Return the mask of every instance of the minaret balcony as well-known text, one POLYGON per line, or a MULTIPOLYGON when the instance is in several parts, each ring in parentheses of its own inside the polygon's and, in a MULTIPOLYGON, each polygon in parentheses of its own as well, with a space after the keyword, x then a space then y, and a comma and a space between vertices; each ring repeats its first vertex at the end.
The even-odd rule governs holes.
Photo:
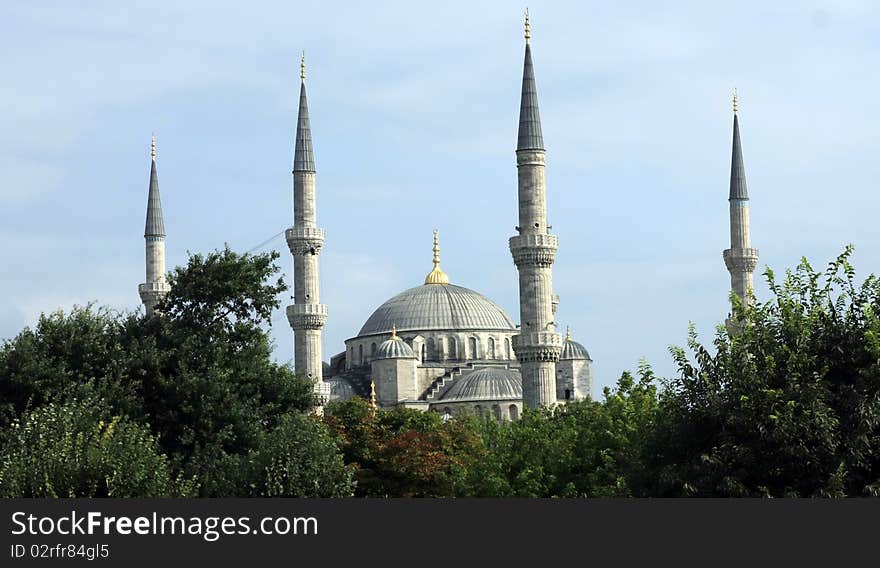
POLYGON ((523 233, 509 239, 509 246, 514 262, 517 266, 524 265, 550 266, 554 263, 557 249, 558 249, 558 236, 545 233, 523 233))
POLYGON ((326 321, 328 313, 326 304, 291 304, 286 307, 287 317, 291 327, 294 329, 321 329, 324 325, 326 321))
POLYGON ((528 332, 513 336, 512 341, 512 347, 517 357, 520 362, 535 361, 558 361, 562 351, 563 343, 562 335, 554 331, 542 331, 540 332, 528 332))
POLYGON ((723 256, 725 264, 729 271, 739 271, 754 272, 758 262, 759 257, 759 253, 758 249, 752 248, 739 248, 737 249, 727 249, 723 251, 723 256))
POLYGON ((325 231, 323 228, 311 227, 293 227, 285 230, 285 235, 291 254, 295 256, 302 255, 307 253, 318 254, 323 245, 325 237, 325 231))
POLYGON ((171 288, 166 280, 162 279, 163 280, 152 282, 147 282, 139 284, 138 289, 140 294, 167 294, 171 288))

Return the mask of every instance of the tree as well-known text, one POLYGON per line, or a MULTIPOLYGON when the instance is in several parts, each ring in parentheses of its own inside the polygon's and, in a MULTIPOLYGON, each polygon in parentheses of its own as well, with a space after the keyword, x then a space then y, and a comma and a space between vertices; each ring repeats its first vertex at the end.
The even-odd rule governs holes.
POLYGON ((337 440, 318 418, 301 414, 288 414, 281 418, 277 426, 265 436, 258 448, 250 453, 247 460, 252 472, 249 479, 260 481, 251 485, 254 496, 275 497, 348 497, 353 494, 354 488, 351 469, 346 467, 337 446, 337 440))
POLYGON ((457 495, 462 489, 470 466, 480 458, 482 449, 477 431, 470 422, 454 421, 444 422, 437 413, 401 408, 389 410, 373 411, 363 399, 356 398, 327 406, 324 419, 341 440, 341 446, 346 462, 355 469, 356 495, 379 497, 440 497, 457 495))
MULTIPOLYGON (((280 425, 290 424, 290 414, 307 413, 313 408, 312 382, 270 359, 272 347, 265 329, 273 309, 279 306, 277 295, 286 288, 274 262, 279 254, 240 255, 228 249, 204 255, 191 255, 186 266, 176 268, 170 275, 171 292, 160 304, 159 314, 146 318, 135 314, 121 314, 90 306, 43 316, 34 330, 26 329, 0 349, 0 429, 27 411, 50 404, 90 398, 101 401, 112 415, 127 418, 150 429, 176 473, 198 480, 200 496, 250 494, 250 485, 263 483, 263 478, 242 481, 243 462, 262 447, 280 425)), ((339 452, 325 443, 311 448, 326 449, 325 464, 339 452)))
POLYGON ((584 400, 549 409, 527 409, 519 421, 500 424, 493 420, 485 420, 478 423, 487 455, 475 463, 470 473, 469 495, 504 497, 596 497, 631 496, 635 490, 630 481, 644 476, 643 455, 655 423, 658 404, 656 380, 647 364, 641 364, 638 379, 625 372, 614 389, 605 388, 603 401, 584 400))
POLYGON ((173 476, 166 457, 161 453, 156 441, 147 428, 117 416, 109 418, 99 400, 70 401, 61 405, 50 403, 25 415, 8 429, 0 453, 0 497, 171 497, 192 495, 195 489, 193 480, 173 476))
POLYGON ((60 311, 41 315, 34 329, 25 328, 18 336, 0 346, 0 428, 6 428, 29 408, 37 408, 49 403, 94 398, 105 400, 119 415, 141 415, 140 394, 135 362, 139 357, 124 340, 127 321, 124 316, 90 304, 84 307, 75 306, 68 314, 60 311))
POLYGON ((734 323, 729 330, 720 326, 714 339, 714 354, 700 344, 692 328, 688 340, 692 360, 681 347, 671 349, 679 368, 678 377, 668 382, 662 396, 660 417, 650 453, 654 481, 643 488, 647 494, 718 496, 811 496, 880 495, 880 282, 873 274, 857 287, 854 269, 849 261, 853 247, 849 247, 820 274, 805 259, 778 284, 771 270, 765 272, 773 298, 750 307, 734 297, 734 323))

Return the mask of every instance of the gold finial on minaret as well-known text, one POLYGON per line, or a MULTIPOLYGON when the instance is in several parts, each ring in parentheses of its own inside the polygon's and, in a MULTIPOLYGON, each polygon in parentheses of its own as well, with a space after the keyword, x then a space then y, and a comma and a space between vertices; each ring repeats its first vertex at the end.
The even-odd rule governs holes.
POLYGON ((152 134, 151 143, 151 158, 154 162, 156 159, 156 138, 155 134, 152 134))
POLYGON ((525 11, 525 37, 527 46, 530 42, 530 28, 529 15, 528 8, 526 8, 525 11))
POLYGON ((571 341, 572 339, 569 326, 566 326, 566 333, 565 340, 567 341, 571 341))
POLYGON ((440 267, 439 245, 438 230, 434 229, 433 259, 433 270, 425 277, 425 284, 438 284, 445 285, 449 284, 449 277, 444 273, 440 267))
POLYGON ((301 59, 301 81, 304 82, 305 80, 305 58, 304 51, 303 51, 301 59))
POLYGON ((738 114, 738 96, 736 88, 734 88, 733 97, 733 108, 734 114, 738 114))
POLYGON ((370 387, 370 394, 369 405, 372 410, 375 411, 377 407, 376 397, 375 382, 371 380, 370 387))

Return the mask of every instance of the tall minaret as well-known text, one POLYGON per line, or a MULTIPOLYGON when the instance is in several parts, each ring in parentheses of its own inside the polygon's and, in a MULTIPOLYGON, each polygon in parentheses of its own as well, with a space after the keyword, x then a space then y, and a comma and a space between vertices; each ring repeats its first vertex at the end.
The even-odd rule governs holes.
POLYGON ((557 236, 549 234, 546 215, 545 156, 530 47, 530 31, 528 14, 526 11, 525 28, 525 52, 517 151, 519 220, 518 235, 510 238, 509 247, 519 273, 520 333, 513 337, 513 347, 521 366, 524 405, 528 407, 549 406, 556 402, 555 368, 562 349, 562 336, 556 332, 554 318, 554 298, 552 282, 552 269, 558 245, 557 236))
POLYGON ((734 116, 729 201, 731 245, 729 249, 723 251, 723 258, 731 276, 731 287, 733 292, 747 303, 752 303, 753 273, 758 261, 758 250, 751 247, 750 232, 749 199, 743 162, 738 119, 738 101, 736 92, 734 92, 733 103, 734 116))
POLYGON ((323 382, 322 369, 322 332, 327 316, 327 306, 320 303, 319 288, 318 259, 324 240, 325 232, 316 226, 315 168, 310 128, 305 81, 304 55, 301 64, 301 86, 293 168, 294 226, 286 231, 286 239, 294 261, 294 304, 287 306, 287 316, 294 333, 294 348, 295 370, 314 381, 319 410, 329 396, 329 385, 323 382))
POLYGON ((165 272, 166 268, 165 257, 165 230, 160 196, 159 192, 156 159, 156 140, 154 135, 151 142, 151 168, 147 209, 145 226, 146 266, 146 281, 138 286, 139 295, 146 308, 146 315, 150 316, 155 312, 156 305, 170 290, 170 286, 166 280, 165 272))

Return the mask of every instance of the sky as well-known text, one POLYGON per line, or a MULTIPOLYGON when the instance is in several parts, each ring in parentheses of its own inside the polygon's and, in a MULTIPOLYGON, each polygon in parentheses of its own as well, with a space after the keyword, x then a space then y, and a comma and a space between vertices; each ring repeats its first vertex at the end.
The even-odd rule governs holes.
MULTIPOLYGON (((0 9, 0 338, 10 339, 45 313, 92 301, 121 310, 140 309, 137 285, 144 280, 144 227, 151 132, 158 137, 158 172, 166 224, 168 268, 186 263, 187 254, 229 246, 240 252, 280 251, 279 265, 290 283, 292 262, 280 232, 292 224, 292 165, 301 51, 305 51, 317 177, 318 223, 328 234, 320 259, 322 300, 330 312, 324 335, 324 359, 342 350, 377 306, 400 291, 420 284, 431 268, 432 230, 440 230, 442 265, 453 282, 489 296, 518 321, 517 273, 506 244, 517 222, 515 149, 523 54, 523 5, 510 2, 40 2, 5 0, 0 9)), ((644 358, 664 377, 676 374, 667 347, 684 344, 690 321, 707 344, 728 312, 729 277, 720 252, 729 246, 728 203, 733 88, 738 88, 743 152, 750 196, 753 246, 761 251, 755 289, 760 300, 769 295, 761 273, 766 265, 781 273, 804 257, 820 268, 852 243, 859 277, 879 272, 880 84, 880 6, 875 2, 553 2, 530 2, 533 53, 547 159, 549 223, 560 241, 553 282, 561 301, 556 320, 592 353, 597 394, 644 358)), ((282 363, 292 359, 292 334, 281 308, 273 319, 274 356, 282 363)))

